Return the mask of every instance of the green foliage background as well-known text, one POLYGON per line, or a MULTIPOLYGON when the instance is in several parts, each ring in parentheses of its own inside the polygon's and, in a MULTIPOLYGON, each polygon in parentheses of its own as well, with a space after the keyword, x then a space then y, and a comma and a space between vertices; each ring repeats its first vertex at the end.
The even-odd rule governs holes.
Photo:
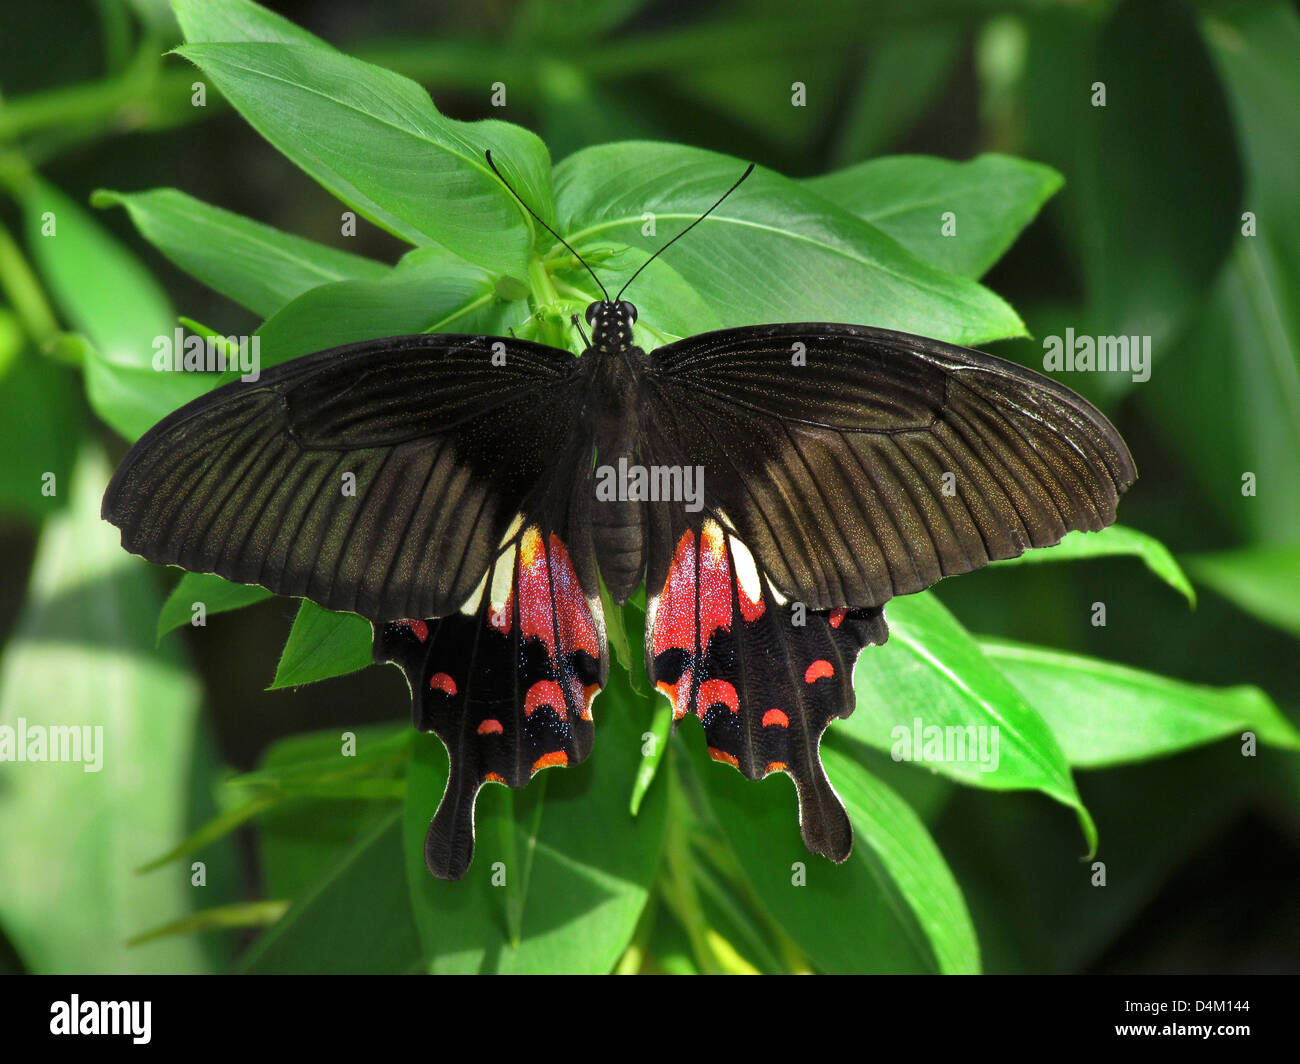
POLYGON ((284 16, 244 0, 63 0, 0 15, 0 523, 7 564, 1 597, 0 723, 104 724, 105 767, 0 764, 0 971, 920 971, 1294 970, 1300 963, 1300 772, 1295 657, 1300 625, 1300 214, 1292 182, 1300 134, 1300 18, 1288 3, 1087 2, 719 3, 692 11, 650 0, 537 0, 434 16, 418 5, 283 4, 284 16), (481 161, 488 146, 523 196, 608 277, 624 275, 728 186, 751 158, 760 166, 741 194, 645 272, 634 293, 645 346, 721 326, 804 319, 861 322, 927 334, 1040 366, 1045 334, 1150 334, 1156 360, 1148 383, 1115 374, 1061 376, 1106 409, 1130 441, 1143 478, 1120 507, 1122 525, 890 604, 891 642, 863 653, 855 677, 859 710, 827 733, 823 757, 856 827, 854 856, 838 868, 803 851, 785 778, 754 784, 709 761, 690 722, 669 739, 667 706, 638 677, 641 612, 626 607, 610 685, 596 702, 597 746, 585 765, 480 796, 476 864, 458 885, 429 879, 420 844, 447 775, 441 744, 408 728, 406 691, 395 670, 370 669, 367 623, 209 577, 159 572, 123 553, 97 507, 114 459, 159 417, 221 380, 152 371, 152 339, 178 327, 219 336, 258 332, 264 366, 353 339, 422 331, 506 332, 573 347, 567 318, 595 295, 585 271, 519 209, 481 161), (1000 727, 999 769, 893 762, 891 730, 915 720, 1000 727), (211 623, 189 627, 193 601, 206 602, 211 623), (956 212, 957 236, 940 235, 941 212, 956 212), (345 209, 357 215, 357 236, 340 236, 345 209))

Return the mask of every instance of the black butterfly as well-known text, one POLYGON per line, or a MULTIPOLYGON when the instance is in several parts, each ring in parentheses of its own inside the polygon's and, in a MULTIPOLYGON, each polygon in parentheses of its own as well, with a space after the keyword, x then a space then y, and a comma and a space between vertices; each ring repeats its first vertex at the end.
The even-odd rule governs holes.
POLYGON ((919 336, 853 325, 810 323, 731 328, 698 335, 646 352, 631 344, 636 308, 618 293, 587 307, 591 338, 583 355, 520 339, 462 335, 409 335, 343 346, 277 365, 255 383, 224 386, 169 415, 135 444, 106 489, 102 516, 121 528, 123 547, 146 558, 358 613, 374 622, 374 658, 400 665, 411 684, 415 727, 436 732, 450 751, 450 780, 426 838, 426 864, 440 878, 460 878, 472 859, 476 794, 487 780, 522 787, 541 767, 582 762, 593 744, 591 705, 609 673, 600 581, 620 605, 646 580, 645 670, 681 716, 699 717, 713 757, 755 778, 780 770, 795 780, 803 838, 810 850, 842 862, 851 849, 851 824, 820 763, 819 740, 830 720, 853 712, 853 664, 862 647, 888 638, 882 607, 890 598, 1113 521, 1118 498, 1137 474, 1125 443, 1101 413, 1067 388, 1003 359, 919 336))

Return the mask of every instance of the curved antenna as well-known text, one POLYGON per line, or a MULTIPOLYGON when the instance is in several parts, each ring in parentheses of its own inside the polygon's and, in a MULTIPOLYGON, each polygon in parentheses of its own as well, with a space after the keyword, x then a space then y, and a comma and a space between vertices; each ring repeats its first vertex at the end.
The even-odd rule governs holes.
POLYGON ((608 293, 593 270, 579 254, 522 199, 498 169, 492 159, 490 148, 484 152, 488 165, 509 191, 531 216, 535 219, 571 253, 587 270, 600 289, 607 303, 609 300, 608 293))
POLYGON ((619 301, 626 289, 639 274, 664 251, 707 217, 751 174, 755 167, 755 163, 750 163, 746 170, 736 182, 709 208, 702 215, 653 253, 633 274, 624 285, 615 298, 619 301))

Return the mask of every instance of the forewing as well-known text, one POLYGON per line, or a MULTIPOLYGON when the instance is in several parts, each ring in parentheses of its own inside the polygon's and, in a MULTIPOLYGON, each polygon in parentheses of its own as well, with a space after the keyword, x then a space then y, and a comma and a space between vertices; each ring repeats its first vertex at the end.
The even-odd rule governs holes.
POLYGON ((646 461, 702 466, 706 504, 749 546, 777 588, 813 608, 881 606, 893 596, 923 590, 941 578, 1057 542, 1070 530, 1097 530, 1113 522, 1118 498, 1137 476, 1125 443, 1101 413, 1076 394, 1046 377, 990 355, 908 334, 846 325, 804 324, 733 329, 704 334, 658 348, 646 385, 651 415, 643 420, 646 461))
POLYGON ((567 493, 568 470, 590 462, 591 435, 580 423, 582 382, 572 355, 541 344, 493 337, 432 335, 389 338, 333 349, 272 367, 255 382, 228 384, 172 413, 142 438, 123 460, 104 495, 103 516, 122 530, 123 547, 152 561, 207 572, 379 620, 442 616, 456 610, 478 585, 515 514, 547 510, 549 492, 567 493))

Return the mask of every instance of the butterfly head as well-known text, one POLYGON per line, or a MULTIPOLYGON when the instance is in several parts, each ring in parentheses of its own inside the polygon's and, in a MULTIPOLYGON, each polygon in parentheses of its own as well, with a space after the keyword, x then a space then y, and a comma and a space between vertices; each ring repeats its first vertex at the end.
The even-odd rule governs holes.
POLYGON ((606 353, 612 353, 630 346, 632 342, 632 326, 637 319, 637 309, 631 302, 624 300, 602 300, 589 304, 586 313, 586 320, 592 331, 591 343, 594 350, 606 353))

